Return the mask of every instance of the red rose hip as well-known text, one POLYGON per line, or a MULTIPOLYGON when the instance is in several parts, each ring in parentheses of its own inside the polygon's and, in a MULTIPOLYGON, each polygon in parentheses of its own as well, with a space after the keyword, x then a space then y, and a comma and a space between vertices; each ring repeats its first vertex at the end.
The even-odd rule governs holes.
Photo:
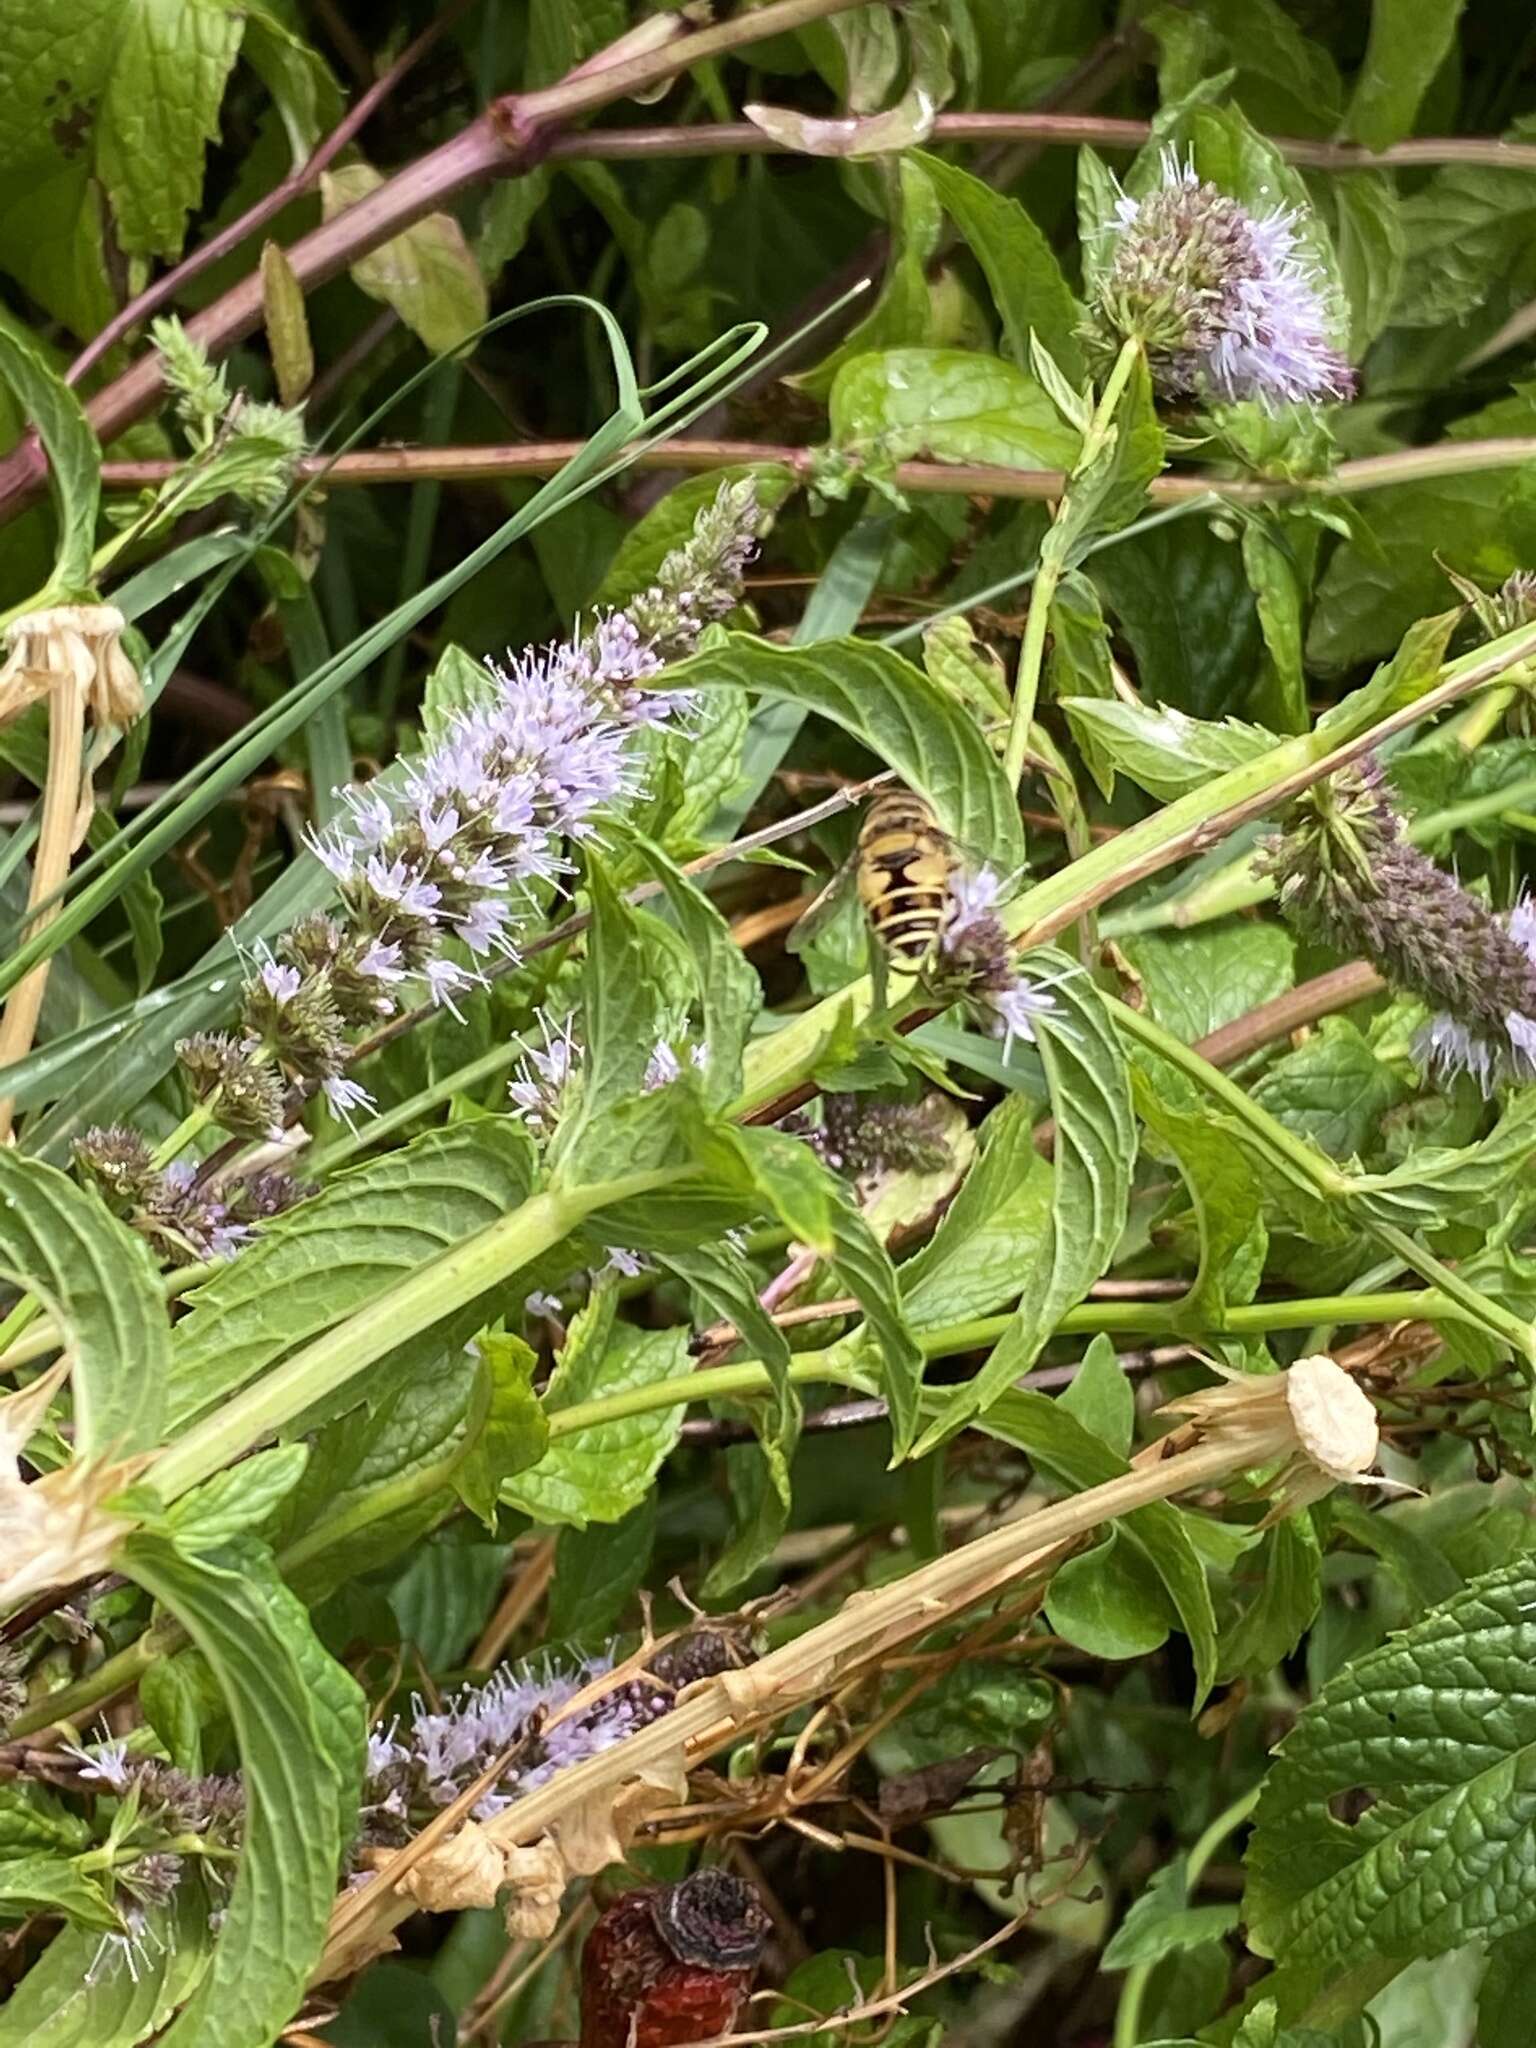
POLYGON ((705 1869, 673 1885, 629 1890, 601 1915, 584 1944, 581 1972, 581 2048, 681 2048, 731 2031, 748 1994, 771 1924, 752 1887, 722 1870, 705 1869))

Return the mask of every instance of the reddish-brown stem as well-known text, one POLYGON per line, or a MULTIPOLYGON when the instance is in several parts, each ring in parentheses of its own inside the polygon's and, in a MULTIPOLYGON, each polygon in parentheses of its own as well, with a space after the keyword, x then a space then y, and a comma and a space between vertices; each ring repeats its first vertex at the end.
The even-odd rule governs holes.
POLYGON ((357 101, 333 131, 319 143, 309 157, 258 202, 131 300, 92 340, 66 371, 66 381, 77 384, 124 334, 173 301, 185 285, 244 242, 316 182, 338 155, 348 146, 383 101, 440 36, 466 11, 472 0, 452 0, 357 101))
MULTIPOLYGON (((1308 495, 1349 495, 1435 475, 1526 467, 1536 460, 1536 438, 1504 437, 1479 440, 1457 440, 1347 461, 1327 477, 1305 482, 1169 473, 1151 480, 1147 494, 1153 503, 1172 504, 1214 494, 1234 502, 1260 503, 1308 495)), ((438 448, 391 447, 302 461, 300 477, 323 477, 328 489, 437 481, 465 484, 556 474, 585 444, 573 440, 438 448)), ((908 461, 894 466, 895 483, 907 491, 1049 501, 1060 497, 1065 482, 1061 471, 1016 469, 1002 465, 908 461)), ((629 458, 636 469, 699 473, 734 464, 765 463, 788 467, 803 481, 813 474, 822 452, 812 447, 720 439, 686 439, 658 441, 629 458)), ((178 464, 160 459, 104 463, 101 478, 108 489, 135 491, 163 483, 177 472, 178 464)))
MULTIPOLYGON (((1536 171, 1536 145, 1475 137, 1417 137, 1375 153, 1358 145, 1276 136, 1271 142, 1287 160, 1301 167, 1337 170, 1461 164, 1536 171)), ((559 137, 549 153, 553 159, 655 159, 680 156, 784 153, 784 146, 750 122, 723 122, 593 130, 559 137)), ((1037 142, 1043 145, 1086 145, 1127 152, 1139 149, 1153 132, 1146 121, 1086 114, 979 112, 943 114, 934 121, 932 142, 966 144, 1037 142)))

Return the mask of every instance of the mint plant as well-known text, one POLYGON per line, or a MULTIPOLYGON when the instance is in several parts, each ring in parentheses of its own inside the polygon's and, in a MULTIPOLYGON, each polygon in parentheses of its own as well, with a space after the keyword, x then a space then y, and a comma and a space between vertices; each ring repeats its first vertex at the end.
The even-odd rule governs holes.
POLYGON ((1536 831, 1532 52, 1502 9, 1437 0, 1025 10, 997 0, 769 0, 750 6, 224 4, 113 12, 0 0, 11 102, 0 225, 0 1276, 0 2048, 753 2041, 1023 2042, 1056 2048, 1514 2048, 1536 1928, 1529 1777, 1536 1317, 1536 1023, 1529 840, 1536 831))

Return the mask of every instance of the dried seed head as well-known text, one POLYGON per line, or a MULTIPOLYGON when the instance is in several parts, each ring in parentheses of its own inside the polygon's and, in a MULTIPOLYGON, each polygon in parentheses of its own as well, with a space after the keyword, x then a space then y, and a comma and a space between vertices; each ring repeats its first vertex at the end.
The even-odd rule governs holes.
POLYGON ((142 714, 145 698, 137 672, 120 643, 126 621, 115 607, 103 605, 58 606, 18 617, 5 629, 4 642, 8 657, 0 674, 0 722, 8 722, 65 681, 79 689, 98 724, 125 726, 142 714))
POLYGON ((1277 1374, 1249 1374, 1209 1361, 1224 1383, 1187 1394, 1166 1404, 1166 1411, 1188 1416, 1203 1440, 1225 1442, 1244 1467, 1278 1466, 1266 1489, 1275 1497, 1275 1517, 1323 1498, 1337 1484, 1366 1483, 1379 1448, 1376 1412, 1369 1398, 1331 1358, 1316 1354, 1277 1374))
POLYGON ((723 1870, 707 1868, 656 1892, 650 1906, 658 1933, 678 1961, 718 1970, 750 1970, 760 1962, 772 1924, 751 1885, 723 1870))
POLYGON ((1330 1357, 1320 1354, 1297 1360, 1284 1376, 1286 1398, 1303 1452, 1323 1471, 1342 1483, 1354 1483, 1375 1463, 1380 1445, 1375 1407, 1357 1383, 1330 1357))

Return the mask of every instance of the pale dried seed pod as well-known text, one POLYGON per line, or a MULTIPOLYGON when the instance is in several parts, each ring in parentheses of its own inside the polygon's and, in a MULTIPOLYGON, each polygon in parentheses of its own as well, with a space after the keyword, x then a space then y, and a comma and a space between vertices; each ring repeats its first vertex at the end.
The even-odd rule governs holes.
POLYGON ((145 699, 139 675, 120 641, 126 622, 119 609, 108 605, 57 606, 18 617, 5 630, 6 662, 0 670, 0 723, 9 722, 67 680, 80 691, 97 723, 125 726, 142 714, 145 699))
POLYGON ((1332 1359, 1320 1353, 1297 1361, 1288 1370, 1275 1374, 1243 1373, 1208 1360, 1224 1383, 1187 1394, 1166 1404, 1166 1412, 1187 1415, 1202 1441, 1226 1443, 1245 1467, 1280 1466, 1266 1487, 1276 1503, 1269 1520, 1323 1498, 1337 1484, 1386 1484, 1369 1476, 1380 1447, 1375 1407, 1360 1386, 1332 1359))

